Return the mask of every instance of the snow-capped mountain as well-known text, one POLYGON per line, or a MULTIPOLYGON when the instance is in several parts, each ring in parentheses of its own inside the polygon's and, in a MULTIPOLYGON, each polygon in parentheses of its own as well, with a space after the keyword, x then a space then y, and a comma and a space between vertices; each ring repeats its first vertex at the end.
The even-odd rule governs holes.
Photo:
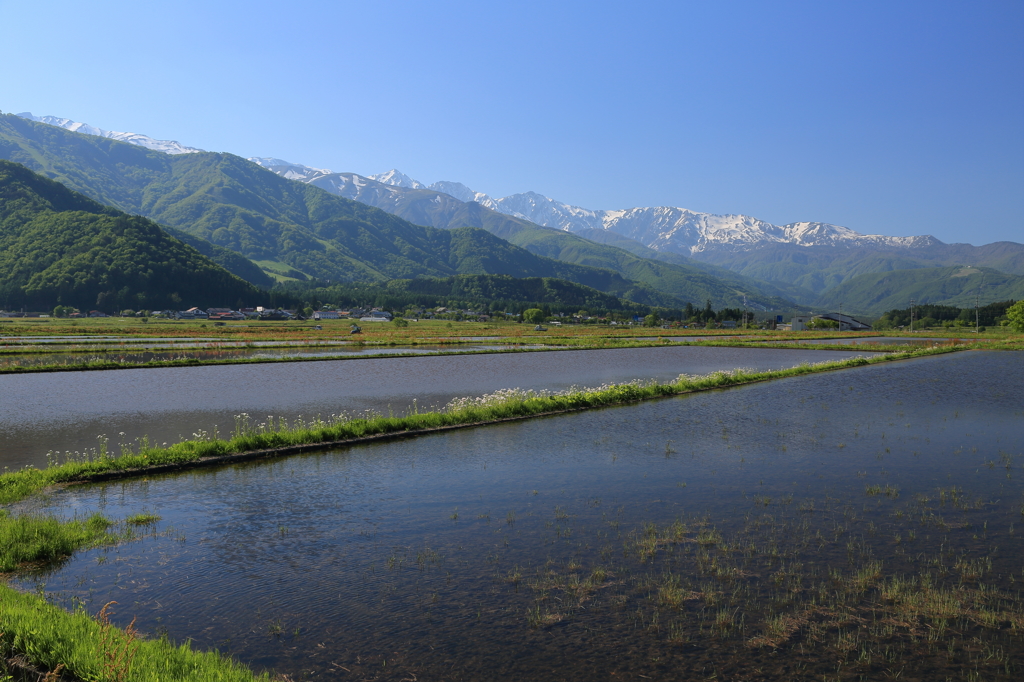
POLYGON ((184 146, 176 141, 166 140, 159 140, 137 133, 109 131, 94 127, 87 124, 73 121, 69 119, 50 116, 37 117, 28 112, 24 112, 16 115, 22 118, 64 128, 75 132, 118 140, 156 151, 172 154, 183 154, 200 152, 205 150, 184 146))
POLYGON ((389 185, 404 187, 411 189, 423 189, 427 186, 394 169, 384 173, 368 176, 371 179, 389 185))
POLYGON ((319 169, 292 163, 279 159, 267 157, 251 157, 248 160, 270 170, 283 177, 308 183, 320 177, 332 174, 332 171, 328 169, 319 169))
POLYGON ((819 222, 802 222, 779 226, 746 215, 718 215, 693 211, 676 207, 646 207, 621 210, 592 210, 561 203, 534 193, 513 195, 497 200, 495 210, 527 219, 536 223, 573 231, 589 228, 602 228, 636 240, 655 250, 687 254, 695 254, 720 246, 747 248, 772 243, 786 243, 799 246, 819 246, 830 245, 907 247, 924 246, 938 242, 931 236, 897 237, 860 234, 848 228, 819 222))
POLYGON ((462 183, 449 181, 439 181, 427 185, 415 180, 395 169, 383 173, 367 176, 371 179, 386 185, 410 189, 426 189, 444 193, 464 202, 474 201, 489 208, 496 210, 495 201, 486 194, 474 191, 462 183))
POLYGON ((447 181, 439 181, 431 184, 427 187, 428 189, 444 193, 457 199, 464 202, 476 202, 488 208, 496 210, 496 204, 494 200, 486 194, 474 191, 462 183, 447 181))
POLYGON ((739 215, 718 215, 698 212, 676 207, 645 207, 620 210, 594 210, 566 204, 534 192, 520 193, 497 199, 471 189, 461 183, 445 181, 425 185, 395 170, 369 177, 387 185, 413 189, 424 188, 445 193, 462 201, 474 201, 493 210, 541 225, 576 233, 591 229, 604 229, 633 239, 654 250, 692 255, 720 247, 740 249, 775 243, 802 246, 878 246, 911 248, 938 244, 938 240, 930 236, 895 237, 861 234, 845 227, 815 222, 801 222, 778 226, 749 216, 739 215))

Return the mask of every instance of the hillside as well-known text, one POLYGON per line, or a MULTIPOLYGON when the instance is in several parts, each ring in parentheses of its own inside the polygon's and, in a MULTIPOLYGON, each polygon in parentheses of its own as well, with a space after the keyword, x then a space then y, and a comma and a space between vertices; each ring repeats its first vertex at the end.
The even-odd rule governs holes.
POLYGON ((868 315, 880 315, 886 311, 906 308, 912 298, 917 304, 935 304, 962 308, 973 307, 977 297, 983 305, 991 301, 1018 300, 1024 298, 1024 277, 1006 274, 991 268, 953 266, 937 268, 919 268, 858 275, 823 294, 814 304, 817 309, 835 310, 841 302, 843 310, 868 315))
POLYGON ((851 246, 847 247, 821 246, 768 245, 757 249, 722 249, 702 252, 697 257, 740 274, 795 288, 786 290, 801 304, 810 305, 816 297, 837 285, 859 275, 911 269, 943 267, 964 264, 993 268, 1009 274, 1024 275, 1024 245, 1012 242, 998 242, 978 247, 967 244, 951 244, 935 243, 912 248, 851 246))
MULTIPOLYGON (((516 278, 500 275, 460 275, 446 278, 397 279, 378 284, 353 283, 309 288, 294 284, 284 288, 293 295, 308 300, 328 301, 340 306, 359 306, 372 305, 391 310, 401 310, 420 307, 430 309, 443 306, 459 309, 469 308, 481 312, 497 311, 518 312, 535 307, 573 313, 584 309, 590 314, 603 314, 609 312, 646 315, 651 311, 650 307, 622 300, 594 289, 559 279, 536 277, 516 278)), ((674 314, 663 310, 665 316, 674 314)))
POLYGON ((87 310, 95 308, 111 314, 123 308, 140 309, 223 306, 259 303, 260 290, 230 273, 189 246, 168 235, 150 220, 102 205, 20 165, 0 159, 0 306, 11 309, 24 307, 47 310, 61 304, 87 310))
POLYGON ((238 253, 211 243, 205 240, 178 229, 165 226, 161 226, 163 230, 172 236, 191 246, 204 255, 233 274, 249 282, 262 288, 268 288, 274 286, 275 280, 256 264, 238 253))

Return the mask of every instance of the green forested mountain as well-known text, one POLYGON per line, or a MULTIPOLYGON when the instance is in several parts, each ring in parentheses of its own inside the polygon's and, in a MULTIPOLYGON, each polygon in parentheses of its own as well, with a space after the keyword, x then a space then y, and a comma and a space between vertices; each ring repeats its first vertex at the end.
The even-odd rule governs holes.
POLYGON ((938 244, 911 249, 899 249, 881 246, 869 248, 860 247, 800 246, 788 244, 766 245, 755 250, 716 251, 698 255, 710 262, 750 277, 779 284, 787 294, 799 303, 809 305, 829 289, 860 275, 921 268, 947 267, 960 264, 989 267, 1009 274, 1024 275, 1024 245, 1010 242, 998 242, 978 247, 967 244, 938 244))
MULTIPOLYGON (((574 313, 583 309, 594 315, 610 312, 647 315, 652 308, 620 299, 592 288, 559 279, 543 277, 516 278, 502 275, 459 275, 446 278, 395 279, 384 283, 347 283, 321 287, 290 285, 283 289, 297 300, 318 301, 343 306, 378 306, 391 310, 401 310, 413 307, 431 308, 442 306, 460 309, 470 308, 480 312, 517 312, 534 307, 574 313)), ((662 309, 663 316, 679 316, 682 312, 662 309)))
POLYGON ((124 308, 145 309, 199 305, 205 307, 260 303, 262 295, 257 288, 230 273, 189 246, 166 234, 158 225, 143 217, 129 215, 98 203, 20 165, 0 159, 0 307, 48 309, 60 304, 111 313, 124 308))
POLYGON ((688 301, 700 304, 706 300, 735 305, 749 292, 752 304, 783 308, 787 302, 765 295, 738 282, 723 282, 701 270, 687 271, 682 266, 643 259, 620 249, 594 243, 574 236, 489 212, 481 217, 472 216, 474 204, 464 204, 464 215, 453 215, 451 224, 483 228, 459 232, 415 225, 390 213, 331 194, 317 187, 287 180, 231 154, 203 153, 167 155, 105 138, 83 135, 9 115, 0 117, 0 157, 18 161, 98 200, 128 212, 141 214, 281 271, 293 270, 321 279, 348 281, 382 281, 393 278, 442 277, 467 272, 563 278, 645 304, 678 307, 688 301), (493 238, 494 234, 512 241, 529 242, 526 250, 493 238))
POLYGON ((868 315, 879 315, 886 311, 906 308, 912 298, 918 304, 953 306, 961 308, 972 307, 979 297, 982 305, 994 301, 1024 298, 1024 277, 1006 274, 992 268, 951 266, 939 268, 917 268, 859 275, 829 290, 815 301, 815 307, 834 311, 841 302, 844 311, 857 312, 868 315))
POLYGON ((165 226, 162 226, 165 232, 194 248, 202 254, 232 273, 251 283, 263 288, 268 288, 274 285, 275 280, 257 265, 237 252, 218 246, 200 238, 178 229, 165 226))

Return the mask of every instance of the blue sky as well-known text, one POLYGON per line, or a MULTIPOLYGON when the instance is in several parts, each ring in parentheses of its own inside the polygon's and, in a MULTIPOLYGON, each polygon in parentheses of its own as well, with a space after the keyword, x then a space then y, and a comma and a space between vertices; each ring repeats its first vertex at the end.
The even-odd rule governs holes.
POLYGON ((242 156, 274 156, 306 165, 370 174, 396 168, 422 181, 455 180, 496 197, 531 190, 590 209, 672 205, 716 213, 744 213, 779 224, 805 220, 837 223, 861 232, 895 235, 932 234, 946 242, 1024 241, 1024 1, 788 2, 535 2, 499 3, 318 0, 293 3, 223 0, 48 2, 0 1, 0 111, 60 115, 111 130, 131 131, 242 156))

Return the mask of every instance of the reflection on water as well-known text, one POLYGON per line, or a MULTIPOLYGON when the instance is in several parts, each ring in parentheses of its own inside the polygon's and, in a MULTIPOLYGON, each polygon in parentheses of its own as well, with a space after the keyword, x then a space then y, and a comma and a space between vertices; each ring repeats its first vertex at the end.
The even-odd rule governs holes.
POLYGON ((840 666, 854 678, 879 679, 896 669, 915 679, 943 679, 981 669, 981 679, 1013 679, 1024 663, 1014 599, 1024 554, 1017 529, 1024 502, 1023 382, 1005 380, 1024 369, 1024 353, 971 352, 802 377, 627 406, 460 431, 256 464, 63 490, 50 503, 65 515, 99 510, 116 518, 149 509, 163 516, 153 535, 121 547, 84 552, 39 581, 58 602, 80 599, 91 613, 112 598, 121 602, 118 623, 138 616, 142 630, 230 653, 255 666, 322 679, 541 679, 649 678, 658 679, 820 679, 840 666), (954 599, 948 618, 921 600, 954 599))
POLYGON ((309 417, 367 410, 404 411, 415 397, 421 409, 446 403, 454 397, 473 396, 508 387, 558 390, 574 384, 590 385, 641 378, 672 379, 684 372, 697 374, 738 367, 781 368, 807 362, 854 357, 854 352, 710 348, 653 348, 409 358, 367 359, 350 362, 313 361, 298 363, 119 370, 112 372, 66 372, 39 374, 0 375, 0 465, 15 468, 26 464, 45 465, 47 450, 72 451, 95 447, 98 434, 109 436, 112 447, 147 435, 156 443, 175 442, 200 430, 230 430, 236 415, 244 411, 254 416, 309 417))

